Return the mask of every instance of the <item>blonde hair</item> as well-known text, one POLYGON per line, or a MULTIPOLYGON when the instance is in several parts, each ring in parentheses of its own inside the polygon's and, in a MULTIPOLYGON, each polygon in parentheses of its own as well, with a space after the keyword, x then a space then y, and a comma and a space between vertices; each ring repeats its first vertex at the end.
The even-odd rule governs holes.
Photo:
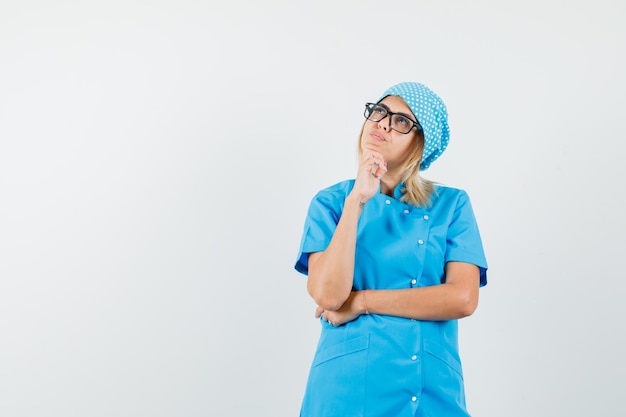
MULTIPOLYGON (((402 181, 405 185, 401 190, 403 194, 400 199, 400 201, 419 207, 430 207, 431 203, 431 197, 435 192, 435 182, 422 178, 420 174, 420 165, 422 161, 422 154, 424 147, 424 139, 423 132, 417 132, 417 139, 418 143, 409 158, 402 175, 402 181)), ((361 140, 364 124, 359 135, 358 148, 358 155, 362 155, 361 140)))

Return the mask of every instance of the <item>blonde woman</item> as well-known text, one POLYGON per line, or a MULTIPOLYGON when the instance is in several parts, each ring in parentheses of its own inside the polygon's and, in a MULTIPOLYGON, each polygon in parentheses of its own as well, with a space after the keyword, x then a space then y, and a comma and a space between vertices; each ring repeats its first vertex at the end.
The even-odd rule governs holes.
POLYGON ((432 183, 419 175, 446 150, 449 139, 447 110, 441 98, 422 83, 404 82, 391 87, 376 101, 365 105, 365 121, 359 140, 359 164, 355 179, 340 182, 317 193, 310 204, 295 269, 307 276, 307 290, 317 304, 316 317, 320 318, 322 330, 309 375, 301 411, 301 417, 362 416, 380 417, 425 416, 467 417, 462 371, 458 350, 457 320, 472 314, 477 307, 479 287, 486 285, 487 265, 478 228, 468 195, 462 190, 432 183))

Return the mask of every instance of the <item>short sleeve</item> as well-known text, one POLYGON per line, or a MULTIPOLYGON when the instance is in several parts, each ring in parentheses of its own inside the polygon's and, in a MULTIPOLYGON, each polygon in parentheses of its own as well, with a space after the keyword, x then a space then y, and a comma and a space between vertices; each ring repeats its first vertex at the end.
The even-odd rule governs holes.
POLYGON ((445 262, 454 261, 470 263, 478 266, 480 273, 480 285, 481 287, 487 284, 487 263, 478 226, 474 214, 469 197, 465 192, 461 192, 457 201, 457 204, 450 223, 446 240, 446 247, 445 262))
POLYGON ((309 253, 324 251, 328 246, 337 226, 340 216, 340 211, 342 207, 336 197, 329 193, 318 193, 314 198, 310 204, 305 221, 303 234, 298 255, 295 265, 295 269, 299 272, 306 275, 308 274, 308 257, 309 253))

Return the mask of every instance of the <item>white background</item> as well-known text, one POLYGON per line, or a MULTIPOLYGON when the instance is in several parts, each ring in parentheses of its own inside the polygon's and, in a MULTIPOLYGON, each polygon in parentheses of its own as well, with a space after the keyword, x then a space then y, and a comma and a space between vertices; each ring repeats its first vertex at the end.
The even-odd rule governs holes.
POLYGON ((400 81, 421 81, 438 93, 448 105, 452 135, 449 149, 423 176, 468 191, 479 223, 490 268, 478 312, 460 322, 469 411, 480 417, 623 415, 625 352, 623 268, 625 224, 623 207, 626 74, 626 3, 620 0, 572 1, 281 1, 0 1, 0 416, 297 416, 319 329, 303 277, 293 269, 308 203, 318 189, 353 176, 364 102, 377 99, 384 89, 400 81))

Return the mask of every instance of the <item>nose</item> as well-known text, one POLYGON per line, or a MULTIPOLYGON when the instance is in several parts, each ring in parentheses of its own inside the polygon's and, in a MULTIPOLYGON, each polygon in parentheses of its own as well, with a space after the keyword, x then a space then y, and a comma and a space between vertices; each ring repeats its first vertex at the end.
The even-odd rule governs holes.
POLYGON ((378 122, 379 127, 382 128, 385 132, 389 131, 391 122, 390 121, 391 117, 387 114, 380 120, 378 122))

